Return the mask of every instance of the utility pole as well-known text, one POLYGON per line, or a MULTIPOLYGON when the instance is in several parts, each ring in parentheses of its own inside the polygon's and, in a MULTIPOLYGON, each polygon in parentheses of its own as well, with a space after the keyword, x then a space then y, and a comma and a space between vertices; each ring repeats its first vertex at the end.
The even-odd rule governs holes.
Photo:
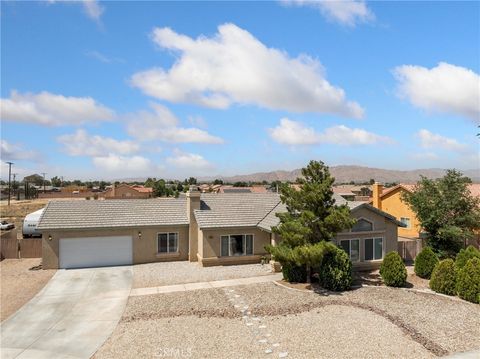
POLYGON ((43 189, 44 193, 46 193, 45 184, 45 175, 48 173, 42 173, 43 177, 43 189))
POLYGON ((9 172, 8 189, 8 206, 10 206, 10 201, 11 185, 11 167, 13 164, 13 162, 6 162, 9 166, 9 172))
POLYGON ((16 197, 15 184, 16 175, 18 174, 14 173, 12 174, 13 176, 13 185, 12 183, 13 191, 13 196, 16 197))

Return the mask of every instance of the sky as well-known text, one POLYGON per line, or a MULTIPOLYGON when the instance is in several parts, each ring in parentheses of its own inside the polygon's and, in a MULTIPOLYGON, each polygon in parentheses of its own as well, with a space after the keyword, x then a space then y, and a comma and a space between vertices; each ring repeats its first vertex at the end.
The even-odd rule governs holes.
POLYGON ((327 165, 356 165, 401 170, 427 168, 479 169, 480 79, 480 2, 307 1, 293 0, 264 2, 44 1, 2 1, 0 10, 1 32, 1 178, 8 178, 5 161, 14 161, 13 171, 21 177, 28 174, 46 172, 46 177, 61 176, 86 180, 153 177, 182 179, 188 176, 209 177, 293 169, 305 166, 312 159, 324 161, 327 165))

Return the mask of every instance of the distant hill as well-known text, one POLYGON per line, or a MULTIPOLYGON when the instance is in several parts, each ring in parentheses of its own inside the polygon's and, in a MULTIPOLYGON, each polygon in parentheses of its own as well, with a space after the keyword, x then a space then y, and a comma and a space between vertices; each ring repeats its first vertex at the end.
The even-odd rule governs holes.
MULTIPOLYGON (((342 165, 340 166, 334 166, 330 167, 330 171, 335 178, 337 183, 348 183, 352 181, 358 183, 367 182, 371 179, 385 183, 390 182, 413 183, 419 181, 421 174, 431 179, 442 177, 445 173, 446 169, 422 169, 402 171, 349 165, 342 165)), ((296 169, 292 171, 281 170, 269 172, 261 172, 250 174, 230 176, 226 176, 218 175, 210 177, 198 177, 199 182, 209 182, 215 179, 221 179, 225 182, 231 183, 238 182, 259 182, 266 181, 270 183, 277 180, 294 182, 300 175, 300 169, 296 169)), ((480 183, 480 170, 475 170, 463 170, 462 173, 471 178, 475 183, 480 183)), ((122 182, 143 182, 147 179, 143 177, 131 178, 113 179, 122 182)), ((163 178, 167 180, 170 178, 163 178)))
MULTIPOLYGON (((330 171, 335 178, 337 183, 347 183, 353 181, 357 183, 363 182, 367 182, 371 179, 381 182, 395 182, 410 183, 417 182, 422 175, 432 179, 442 177, 445 173, 446 169, 422 169, 401 171, 399 170, 390 170, 358 166, 344 165, 340 166, 334 166, 330 167, 330 171)), ((295 181, 300 175, 300 169, 296 169, 292 171, 286 171, 282 170, 269 172, 264 172, 242 175, 238 175, 227 177, 219 176, 215 177, 231 183, 236 182, 260 182, 265 181, 270 182, 278 180, 283 181, 295 181)), ((480 170, 464 170, 463 173, 475 182, 480 182, 480 170)), ((213 180, 215 178, 200 178, 200 180, 205 181, 213 180)))

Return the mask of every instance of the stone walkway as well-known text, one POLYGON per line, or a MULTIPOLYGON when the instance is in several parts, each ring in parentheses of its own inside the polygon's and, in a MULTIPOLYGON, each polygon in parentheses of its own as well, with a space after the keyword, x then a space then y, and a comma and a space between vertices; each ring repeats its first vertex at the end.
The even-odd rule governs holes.
POLYGON ((230 287, 235 286, 269 282, 281 280, 283 277, 282 273, 275 273, 277 274, 259 276, 247 278, 243 278, 224 280, 205 282, 200 282, 181 284, 163 286, 131 289, 130 296, 138 296, 167 293, 189 291, 193 290, 217 288, 230 287))

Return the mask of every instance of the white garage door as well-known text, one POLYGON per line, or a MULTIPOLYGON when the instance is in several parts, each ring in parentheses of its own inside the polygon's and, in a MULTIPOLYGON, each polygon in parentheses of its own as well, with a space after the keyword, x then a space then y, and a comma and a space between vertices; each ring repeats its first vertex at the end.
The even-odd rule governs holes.
POLYGON ((99 267, 104 266, 125 265, 132 264, 132 236, 113 236, 111 237, 97 237, 75 238, 60 239, 59 244, 59 268, 65 268, 99 267))

